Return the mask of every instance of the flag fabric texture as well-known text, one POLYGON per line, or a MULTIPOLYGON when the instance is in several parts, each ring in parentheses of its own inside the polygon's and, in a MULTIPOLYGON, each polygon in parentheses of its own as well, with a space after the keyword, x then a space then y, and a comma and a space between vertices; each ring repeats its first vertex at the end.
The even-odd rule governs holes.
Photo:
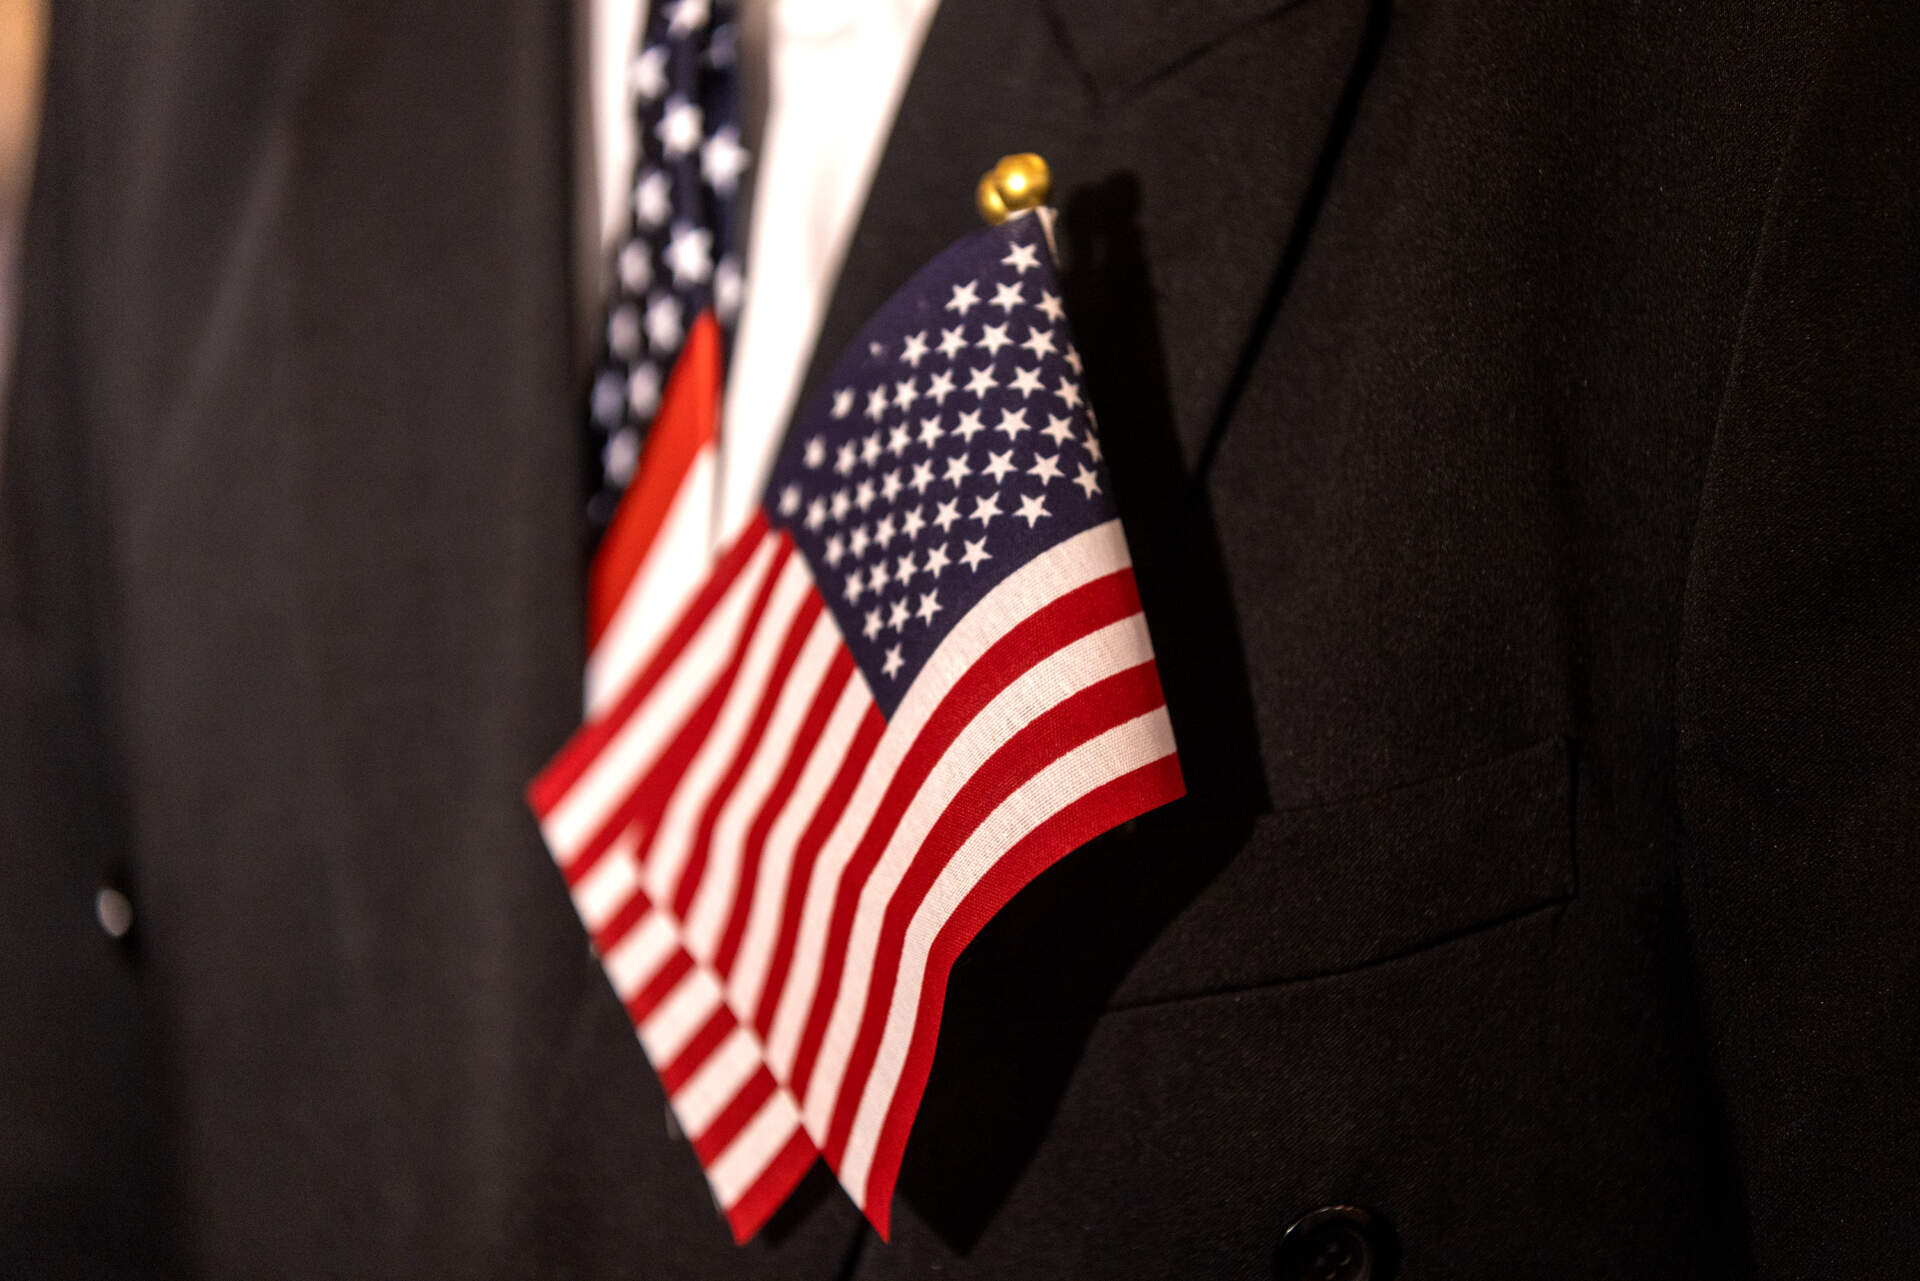
POLYGON ((589 575, 586 701, 591 713, 643 663, 666 621, 694 593, 709 567, 713 543, 723 334, 738 314, 743 288, 735 199, 750 159, 740 136, 734 8, 723 0, 671 0, 651 6, 627 75, 637 149, 625 234, 615 256, 601 357, 592 388, 589 418, 593 438, 588 519, 600 537, 589 575))
POLYGON ((546 841, 737 1239, 752 1236, 819 1154, 883 1235, 903 1150, 931 1065, 948 974, 959 952, 1009 898, 1054 861, 1100 833, 1184 791, 1131 564, 1056 280, 1049 211, 1037 210, 962 240, 928 265, 872 319, 788 435, 759 511, 726 545, 692 599, 528 791, 546 841))

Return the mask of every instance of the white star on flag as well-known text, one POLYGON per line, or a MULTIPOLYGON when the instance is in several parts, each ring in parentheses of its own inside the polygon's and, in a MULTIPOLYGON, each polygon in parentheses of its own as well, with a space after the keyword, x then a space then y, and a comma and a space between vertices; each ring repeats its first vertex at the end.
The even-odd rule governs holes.
POLYGON ((1011 390, 1015 391, 1027 398, 1041 390, 1039 368, 1015 367, 1013 380, 1009 385, 1011 390))
POLYGON ((1030 495, 1021 497, 1019 508, 1014 514, 1016 518, 1025 518, 1030 529, 1041 519, 1049 515, 1042 495, 1030 495))

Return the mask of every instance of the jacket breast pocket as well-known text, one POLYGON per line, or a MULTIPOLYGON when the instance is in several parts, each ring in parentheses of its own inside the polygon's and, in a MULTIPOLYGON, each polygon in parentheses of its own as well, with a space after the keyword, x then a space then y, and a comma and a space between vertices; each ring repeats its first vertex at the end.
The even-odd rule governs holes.
POLYGON ((1567 901, 1578 892, 1573 847, 1573 769, 1566 740, 1553 738, 1484 765, 1364 797, 1266 815, 1257 821, 1244 846, 1148 947, 1109 1003, 1113 1009, 1334 975, 1405 956, 1567 901))

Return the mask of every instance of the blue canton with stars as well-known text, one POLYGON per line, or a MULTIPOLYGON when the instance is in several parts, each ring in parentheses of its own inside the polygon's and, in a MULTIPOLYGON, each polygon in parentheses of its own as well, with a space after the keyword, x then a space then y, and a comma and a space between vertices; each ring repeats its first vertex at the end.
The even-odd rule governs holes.
POLYGON ((883 713, 889 716, 946 634, 991 589, 1035 555, 1116 515, 1099 439, 1080 388, 1081 366, 1061 304, 1044 210, 963 239, 929 264, 882 308, 843 355, 820 397, 795 421, 763 499, 772 523, 787 530, 804 557, 883 713))
POLYGON ((737 317, 743 286, 734 201, 750 158, 741 141, 734 8, 727 0, 665 0, 650 5, 639 49, 627 68, 638 156, 628 202, 629 224, 616 257, 601 355, 591 395, 590 420, 595 447, 591 459, 589 522, 596 531, 604 529, 635 472, 645 432, 658 407, 664 384, 694 319, 711 304, 724 331, 737 317))

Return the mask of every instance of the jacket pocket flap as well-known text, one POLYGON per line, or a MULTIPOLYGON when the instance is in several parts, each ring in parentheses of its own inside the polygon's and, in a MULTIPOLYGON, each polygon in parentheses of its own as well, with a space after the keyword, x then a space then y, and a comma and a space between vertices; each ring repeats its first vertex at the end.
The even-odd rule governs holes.
POLYGON ((1115 994, 1112 1005, 1125 1006, 1328 975, 1392 959, 1571 898, 1577 886, 1572 847, 1572 772, 1567 743, 1556 737, 1486 765, 1362 798, 1261 817, 1243 848, 1152 943, 1115 994))

